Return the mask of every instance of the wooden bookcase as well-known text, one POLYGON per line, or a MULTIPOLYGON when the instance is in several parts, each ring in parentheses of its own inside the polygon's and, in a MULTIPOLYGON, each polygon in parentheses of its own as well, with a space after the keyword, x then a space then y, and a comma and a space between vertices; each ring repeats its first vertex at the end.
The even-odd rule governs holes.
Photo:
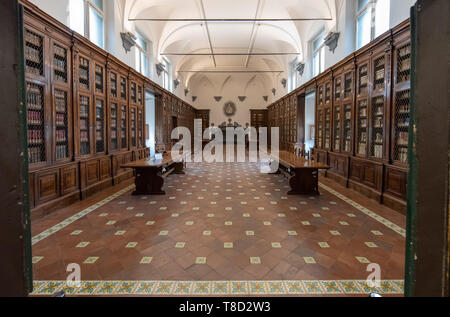
POLYGON ((292 131, 286 136, 285 125, 292 126, 286 119, 291 117, 291 109, 282 108, 284 100, 290 99, 290 108, 293 99, 304 91, 315 90, 316 99, 314 159, 331 167, 326 175, 368 196, 403 212, 406 208, 406 184, 408 169, 407 154, 408 146, 411 61, 410 27, 408 19, 391 30, 381 35, 375 40, 295 90, 288 95, 268 106, 268 127, 281 127, 280 143, 285 145, 287 140, 292 141, 292 131))
MULTIPOLYGON (((148 157, 149 151, 145 146, 145 96, 144 87, 148 87, 155 93, 157 105, 162 103, 163 96, 182 104, 183 123, 193 128, 194 109, 95 45, 85 38, 69 29, 27 1, 20 1, 24 8, 24 37, 26 104, 27 114, 30 203, 33 218, 88 196, 102 189, 132 178, 132 171, 120 169, 120 165, 138 159, 148 157), (134 92, 133 82, 137 86, 134 92)), ((163 125, 161 139, 169 140, 168 119, 169 112, 164 109, 164 116, 156 118, 156 127, 163 125)))

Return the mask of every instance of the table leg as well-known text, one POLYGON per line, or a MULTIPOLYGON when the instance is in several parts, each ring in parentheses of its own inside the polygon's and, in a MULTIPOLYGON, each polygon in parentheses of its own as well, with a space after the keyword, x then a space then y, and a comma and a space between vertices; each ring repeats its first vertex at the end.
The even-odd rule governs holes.
POLYGON ((137 168, 136 173, 135 181, 136 189, 131 195, 166 195, 162 188, 164 184, 164 180, 159 174, 157 168, 145 168, 141 169, 137 168))
POLYGON ((304 169, 298 168, 300 169, 294 169, 294 175, 290 178, 289 182, 292 190, 288 192, 288 195, 319 195, 318 184, 318 170, 314 169, 304 169))
POLYGON ((184 169, 184 163, 182 162, 176 162, 178 163, 174 163, 174 165, 175 169, 174 174, 183 174, 181 175, 185 174, 184 169))

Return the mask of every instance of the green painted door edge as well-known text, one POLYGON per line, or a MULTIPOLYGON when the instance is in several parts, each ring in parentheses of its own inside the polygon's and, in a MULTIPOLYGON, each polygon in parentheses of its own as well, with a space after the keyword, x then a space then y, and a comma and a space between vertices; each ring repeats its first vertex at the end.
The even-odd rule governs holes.
POLYGON ((25 78, 24 65, 24 33, 23 6, 18 4, 18 8, 17 12, 18 16, 18 41, 17 45, 18 49, 17 56, 19 63, 17 66, 18 96, 19 113, 20 153, 21 180, 22 180, 20 191, 22 194, 21 200, 22 206, 23 243, 24 271, 25 281, 26 279, 28 293, 31 293, 33 289, 32 262, 31 226, 30 218, 29 189, 28 164, 28 157, 27 120, 26 116, 27 112, 25 100, 26 100, 25 78))
POLYGON ((407 205, 406 228, 406 242, 405 265, 405 288, 404 292, 405 296, 410 297, 415 296, 415 267, 416 233, 417 203, 416 205, 417 191, 417 182, 418 168, 416 152, 416 116, 415 111, 416 107, 415 100, 416 72, 417 50, 417 28, 418 4, 416 3, 411 9, 411 80, 410 103, 409 145, 408 150, 409 168, 407 188, 407 205))

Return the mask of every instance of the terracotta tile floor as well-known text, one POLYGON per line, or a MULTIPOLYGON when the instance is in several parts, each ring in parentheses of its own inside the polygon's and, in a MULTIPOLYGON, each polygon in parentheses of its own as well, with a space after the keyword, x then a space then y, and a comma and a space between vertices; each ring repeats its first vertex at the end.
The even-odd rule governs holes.
POLYGON ((257 163, 189 164, 185 175, 172 175, 166 181, 166 196, 134 197, 130 190, 94 210, 88 210, 84 216, 36 239, 37 235, 93 204, 125 187, 111 189, 95 197, 32 222, 33 238, 34 280, 65 280, 67 276, 66 268, 69 263, 78 263, 81 267, 82 280, 166 280, 193 281, 266 280, 365 280, 369 274, 366 270, 368 263, 378 263, 381 267, 382 280, 403 279, 405 237, 367 214, 373 212, 387 219, 390 226, 405 228, 405 217, 398 213, 365 198, 322 177, 320 182, 362 206, 357 209, 322 187, 320 197, 287 196, 288 182, 283 176, 260 174, 257 163))

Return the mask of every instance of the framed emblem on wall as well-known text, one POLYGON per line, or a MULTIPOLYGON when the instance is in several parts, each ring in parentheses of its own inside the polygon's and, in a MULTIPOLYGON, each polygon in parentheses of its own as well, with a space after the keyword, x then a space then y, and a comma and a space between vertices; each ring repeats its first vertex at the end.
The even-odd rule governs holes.
POLYGON ((229 101, 230 102, 225 103, 224 108, 224 114, 229 117, 231 117, 235 115, 236 111, 236 106, 233 102, 229 101))

